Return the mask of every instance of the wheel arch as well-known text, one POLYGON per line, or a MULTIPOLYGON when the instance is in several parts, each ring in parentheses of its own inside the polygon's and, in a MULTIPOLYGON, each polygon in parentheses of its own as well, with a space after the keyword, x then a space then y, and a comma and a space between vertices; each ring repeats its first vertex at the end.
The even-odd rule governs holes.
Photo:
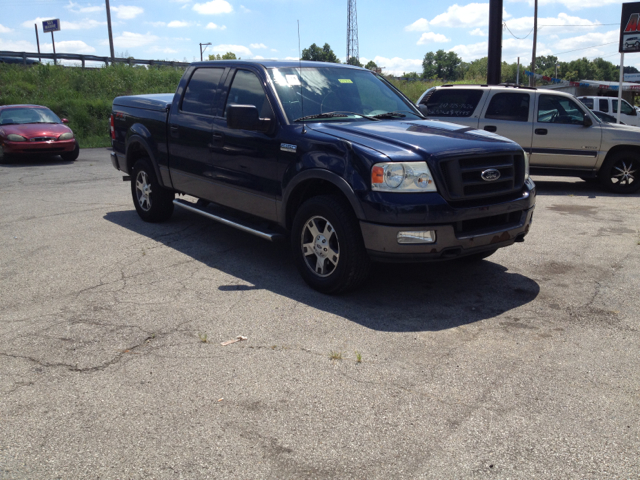
POLYGON ((602 167, 602 165, 614 155, 621 152, 626 151, 630 151, 635 153, 640 156, 640 146, 636 145, 616 145, 609 150, 603 159, 602 163, 600 164, 598 168, 602 167))
POLYGON ((141 158, 149 158, 157 178, 160 185, 164 186, 156 158, 148 142, 142 137, 136 134, 130 136, 127 143, 126 156, 127 167, 126 168, 129 173, 132 173, 136 161, 141 158))

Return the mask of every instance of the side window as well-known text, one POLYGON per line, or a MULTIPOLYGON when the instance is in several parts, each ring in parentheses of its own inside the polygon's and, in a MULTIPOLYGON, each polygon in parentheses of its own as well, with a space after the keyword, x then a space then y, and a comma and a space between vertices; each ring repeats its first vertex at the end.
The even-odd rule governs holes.
POLYGON ((540 95, 538 105, 537 121, 541 123, 572 124, 583 124, 585 114, 578 104, 569 98, 555 95, 540 95))
POLYGON ((483 94, 483 90, 478 90, 452 89, 444 88, 435 91, 427 100, 427 108, 429 116, 453 117, 470 117, 475 110, 483 94))
POLYGON ((485 116, 486 119, 506 120, 515 121, 528 121, 530 98, 530 94, 526 93, 500 93, 493 96, 487 109, 485 116))
MULTIPOLYGON (((621 113, 623 114, 630 115, 634 115, 635 111, 627 102, 623 100, 621 106, 621 113)), ((617 114, 618 108, 618 103, 617 98, 616 100, 612 100, 612 114, 617 114)))
POLYGON ((604 98, 606 99, 599 99, 599 106, 598 110, 602 111, 603 112, 609 112, 608 103, 608 99, 604 98))
POLYGON ((588 107, 590 109, 594 109, 594 102, 592 98, 580 98, 580 99, 584 105, 588 107))
POLYGON ((183 112, 197 114, 212 115, 212 107, 219 81, 223 73, 224 69, 220 68, 200 68, 195 70, 187 86, 182 102, 180 110, 183 112))
POLYGON ((263 88, 262 83, 254 73, 246 70, 238 70, 234 77, 227 99, 224 116, 226 117, 226 112, 227 106, 231 104, 246 105, 253 105, 257 107, 261 118, 273 118, 273 114, 268 100, 263 88))

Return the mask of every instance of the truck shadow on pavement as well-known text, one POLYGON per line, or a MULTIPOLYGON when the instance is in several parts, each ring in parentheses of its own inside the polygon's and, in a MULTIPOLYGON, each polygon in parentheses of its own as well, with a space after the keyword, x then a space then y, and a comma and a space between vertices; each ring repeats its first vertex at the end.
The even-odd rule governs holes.
POLYGON ((48 166, 71 165, 75 164, 77 161, 64 160, 59 156, 20 156, 22 157, 12 158, 0 164, 0 168, 10 168, 31 167, 48 166))
MULTIPOLYGON (((375 264, 369 279, 359 290, 338 296, 329 296, 316 292, 305 284, 293 264, 288 243, 272 243, 177 208, 171 220, 161 224, 144 223, 134 210, 107 213, 104 218, 139 235, 147 237, 234 278, 233 282, 217 286, 220 292, 247 291, 264 289, 329 313, 340 316, 374 330, 394 332, 443 330, 491 318, 522 306, 534 300, 541 289, 535 281, 521 274, 509 272, 507 268, 489 259, 471 264, 460 261, 441 263, 405 264, 375 264)), ((522 248, 520 243, 511 248, 522 248)))
POLYGON ((574 178, 568 178, 564 180, 560 178, 549 179, 548 177, 537 177, 533 179, 537 189, 537 195, 542 196, 551 195, 556 196, 564 194, 569 196, 590 198, 594 199, 600 197, 619 197, 623 198, 628 197, 636 197, 640 196, 640 192, 633 194, 622 194, 611 192, 594 180, 590 181, 577 180, 574 178))

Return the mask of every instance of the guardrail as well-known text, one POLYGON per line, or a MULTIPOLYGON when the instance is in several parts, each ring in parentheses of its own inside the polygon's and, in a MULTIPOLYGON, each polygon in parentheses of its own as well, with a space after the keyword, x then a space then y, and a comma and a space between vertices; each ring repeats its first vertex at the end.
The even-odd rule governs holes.
POLYGON ((187 67, 191 63, 185 62, 154 60, 143 60, 131 58, 115 58, 80 54, 58 53, 54 54, 50 53, 0 51, 0 57, 10 57, 22 59, 22 63, 26 65, 28 59, 50 59, 54 60, 54 64, 57 64, 57 59, 81 61, 83 69, 85 66, 85 62, 90 61, 103 63, 108 66, 111 63, 122 63, 130 65, 170 66, 173 67, 187 67))

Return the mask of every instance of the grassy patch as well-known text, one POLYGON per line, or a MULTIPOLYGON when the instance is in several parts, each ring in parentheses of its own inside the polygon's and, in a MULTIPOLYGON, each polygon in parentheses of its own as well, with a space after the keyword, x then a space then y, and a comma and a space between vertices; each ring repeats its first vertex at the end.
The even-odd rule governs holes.
POLYGON ((338 351, 331 351, 329 356, 331 360, 342 360, 342 352, 338 351))

